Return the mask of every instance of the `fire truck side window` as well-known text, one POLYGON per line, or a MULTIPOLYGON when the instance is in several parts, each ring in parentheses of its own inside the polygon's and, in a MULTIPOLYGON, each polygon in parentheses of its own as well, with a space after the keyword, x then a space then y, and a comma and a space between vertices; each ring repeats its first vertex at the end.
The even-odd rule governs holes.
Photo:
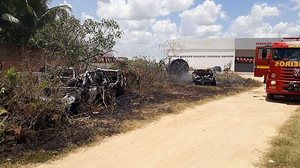
MULTIPOLYGON (((262 55, 263 53, 263 49, 265 48, 259 48, 258 58, 263 59, 262 55)), ((267 58, 270 58, 271 51, 272 50, 268 48, 267 50, 266 48, 267 52, 267 58)))

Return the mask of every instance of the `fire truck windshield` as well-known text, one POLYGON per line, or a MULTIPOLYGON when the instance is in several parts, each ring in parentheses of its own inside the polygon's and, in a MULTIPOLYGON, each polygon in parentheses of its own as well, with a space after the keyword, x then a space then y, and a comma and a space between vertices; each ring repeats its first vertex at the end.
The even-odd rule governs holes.
POLYGON ((273 60, 277 60, 292 61, 300 61, 300 48, 279 48, 277 49, 273 49, 273 55, 272 53, 273 60))

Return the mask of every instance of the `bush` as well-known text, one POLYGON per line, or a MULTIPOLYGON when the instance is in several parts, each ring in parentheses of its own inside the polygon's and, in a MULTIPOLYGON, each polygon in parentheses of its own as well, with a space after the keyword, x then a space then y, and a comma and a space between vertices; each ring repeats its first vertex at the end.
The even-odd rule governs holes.
POLYGON ((51 127, 61 126, 62 122, 61 118, 62 119, 64 115, 64 104, 58 103, 57 98, 58 94, 54 94, 50 97, 46 99, 43 92, 45 83, 40 84, 35 81, 37 81, 36 77, 29 73, 18 74, 14 68, 8 70, 5 74, 0 74, 0 91, 0 109, 6 113, 1 115, 0 116, 0 122, 2 119, 2 125, 0 125, 0 130, 14 130, 15 128, 19 128, 23 130, 39 130, 51 127))
POLYGON ((17 73, 16 69, 15 68, 11 68, 7 70, 5 76, 11 83, 16 83, 19 79, 20 81, 20 77, 17 73))
POLYGON ((129 88, 134 89, 144 90, 156 88, 156 89, 165 87, 168 81, 168 76, 164 66, 163 66, 155 61, 157 60, 152 60, 146 57, 141 57, 143 58, 135 58, 124 63, 125 62, 121 63, 116 67, 122 69, 125 73, 127 79, 128 85, 129 88))

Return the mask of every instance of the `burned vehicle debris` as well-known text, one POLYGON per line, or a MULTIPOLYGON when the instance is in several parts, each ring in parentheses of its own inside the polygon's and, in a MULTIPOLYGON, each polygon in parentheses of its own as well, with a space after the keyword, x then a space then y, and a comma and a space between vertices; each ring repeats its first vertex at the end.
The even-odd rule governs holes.
POLYGON ((192 74, 193 82, 197 85, 207 85, 216 86, 216 73, 213 69, 209 68, 201 68, 203 69, 198 69, 194 70, 194 72, 192 74))
POLYGON ((108 80, 109 84, 109 85, 115 92, 116 96, 119 96, 125 93, 126 85, 126 79, 124 75, 120 70, 106 69, 100 69, 99 71, 103 73, 108 80))
POLYGON ((217 66, 213 67, 213 70, 217 73, 221 73, 222 72, 222 68, 220 66, 217 66))
POLYGON ((77 75, 76 74, 75 69, 72 67, 68 67, 70 68, 62 69, 60 70, 58 76, 57 76, 62 83, 66 83, 70 81, 71 80, 75 79, 77 75))
MULTIPOLYGON (((125 93, 126 86, 126 82, 125 78, 123 74, 120 70, 106 69, 98 69, 91 71, 87 71, 81 75, 75 76, 74 70, 72 68, 68 68, 68 69, 61 71, 58 76, 57 76, 61 85, 59 88, 46 88, 44 91, 46 96, 49 97, 51 93, 55 90, 61 94, 60 98, 58 100, 59 103, 63 103, 65 106, 65 110, 70 114, 78 114, 82 103, 97 104, 103 105, 104 107, 113 106, 115 101, 116 97, 120 96, 125 93)), ((44 99, 47 100, 47 98, 44 99)))

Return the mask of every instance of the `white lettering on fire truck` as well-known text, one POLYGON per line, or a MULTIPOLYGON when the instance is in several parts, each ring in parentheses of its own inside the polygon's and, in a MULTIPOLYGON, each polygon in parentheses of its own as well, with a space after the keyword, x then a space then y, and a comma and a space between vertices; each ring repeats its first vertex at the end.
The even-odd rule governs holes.
POLYGON ((276 61, 275 64, 276 67, 300 67, 300 62, 293 62, 287 61, 289 62, 281 61, 276 61))
POLYGON ((300 48, 300 41, 287 41, 289 42, 285 42, 289 48, 300 48))

